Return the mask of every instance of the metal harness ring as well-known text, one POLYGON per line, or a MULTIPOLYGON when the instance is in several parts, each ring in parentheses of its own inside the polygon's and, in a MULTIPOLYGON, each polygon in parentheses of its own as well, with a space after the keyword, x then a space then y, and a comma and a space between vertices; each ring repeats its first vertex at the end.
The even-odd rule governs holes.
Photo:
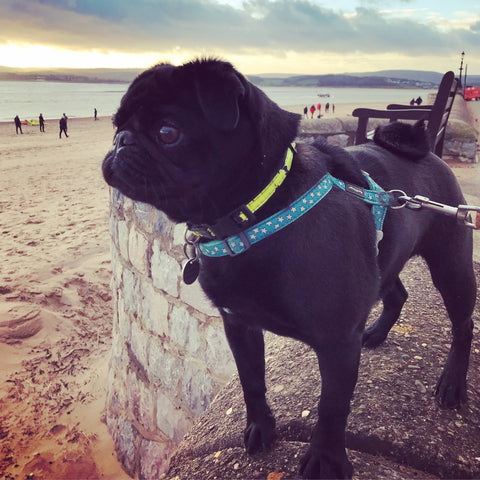
POLYGON ((399 209, 404 208, 407 203, 409 197, 408 197, 404 191, 395 189, 387 192, 390 196, 391 193, 394 199, 394 201, 398 204, 396 205, 390 205, 389 208, 394 209, 399 209), (404 201, 401 204, 400 201, 404 201))

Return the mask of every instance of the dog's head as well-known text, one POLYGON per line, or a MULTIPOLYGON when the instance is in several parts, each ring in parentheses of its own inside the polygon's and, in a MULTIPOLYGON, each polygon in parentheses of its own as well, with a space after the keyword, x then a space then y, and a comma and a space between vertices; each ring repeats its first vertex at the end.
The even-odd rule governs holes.
POLYGON ((117 129, 113 146, 104 159, 103 172, 105 180, 128 197, 151 204, 162 210, 175 221, 191 221, 195 223, 210 223, 248 200, 267 184, 275 170, 281 167, 286 149, 296 134, 299 116, 282 110, 260 90, 249 82, 228 63, 204 58, 177 67, 167 64, 158 65, 140 74, 129 87, 114 118, 117 129))

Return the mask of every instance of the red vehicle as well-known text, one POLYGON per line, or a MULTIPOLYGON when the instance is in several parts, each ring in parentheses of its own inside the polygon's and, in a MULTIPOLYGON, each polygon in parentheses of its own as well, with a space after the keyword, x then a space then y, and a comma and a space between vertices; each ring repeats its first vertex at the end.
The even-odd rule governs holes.
POLYGON ((468 86, 465 88, 465 92, 464 96, 465 100, 480 100, 480 87, 476 86, 468 86))

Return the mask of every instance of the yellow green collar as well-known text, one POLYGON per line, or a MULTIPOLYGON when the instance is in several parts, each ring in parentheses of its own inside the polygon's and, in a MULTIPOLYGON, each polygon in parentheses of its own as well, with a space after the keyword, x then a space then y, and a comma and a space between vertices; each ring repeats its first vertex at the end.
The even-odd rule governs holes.
POLYGON ((286 154, 284 164, 265 188, 247 204, 243 205, 219 220, 213 225, 195 225, 189 226, 190 232, 199 237, 204 237, 210 239, 221 239, 241 231, 256 221, 254 214, 272 197, 276 190, 284 181, 291 168, 296 145, 293 141, 288 148, 286 154))

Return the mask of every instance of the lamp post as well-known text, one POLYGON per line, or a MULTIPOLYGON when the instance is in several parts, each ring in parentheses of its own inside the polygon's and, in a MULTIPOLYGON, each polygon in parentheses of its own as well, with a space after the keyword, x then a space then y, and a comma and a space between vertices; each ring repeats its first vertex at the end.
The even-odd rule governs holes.
POLYGON ((465 52, 463 51, 462 50, 461 57, 461 62, 459 71, 460 71, 459 79, 460 81, 460 87, 462 84, 462 78, 463 64, 465 52))

